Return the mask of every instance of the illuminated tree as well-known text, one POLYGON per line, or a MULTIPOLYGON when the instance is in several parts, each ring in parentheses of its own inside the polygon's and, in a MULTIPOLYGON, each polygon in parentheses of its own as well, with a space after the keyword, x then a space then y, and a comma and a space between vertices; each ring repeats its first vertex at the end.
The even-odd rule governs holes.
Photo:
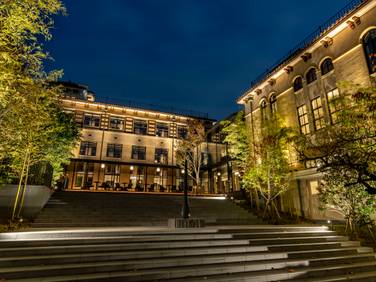
POLYGON ((278 116, 275 115, 262 122, 262 127, 251 141, 249 157, 250 161, 247 169, 244 174, 243 181, 246 188, 251 190, 256 189, 265 202, 264 207, 263 218, 271 220, 278 220, 280 217, 278 205, 276 201, 280 195, 284 193, 289 188, 290 174, 288 162, 286 154, 289 139, 290 129, 284 126, 278 116))
POLYGON ((187 122, 187 134, 186 138, 179 139, 177 142, 176 151, 176 155, 177 163, 180 167, 184 167, 185 160, 187 160, 187 172, 189 176, 193 179, 195 185, 194 190, 195 194, 196 193, 201 190, 201 182, 200 173, 203 162, 201 147, 206 140, 206 136, 205 127, 202 121, 195 119, 189 119, 187 122))
POLYGON ((54 168, 54 177, 57 178, 61 172, 61 165, 67 162, 72 148, 79 135, 77 129, 71 119, 63 113, 59 103, 60 88, 52 83, 62 76, 62 71, 53 71, 47 74, 43 68, 43 62, 50 57, 43 49, 42 39, 48 40, 51 38, 50 29, 53 25, 52 15, 66 11, 60 0, 44 0, 40 1, 28 0, 5 0, 0 2, 0 128, 0 160, 2 160, 2 171, 1 175, 7 177, 4 181, 14 178, 18 179, 18 187, 13 212, 12 219, 20 212, 31 166, 43 162, 49 162, 54 168))
POLYGON ((318 171, 324 173, 324 180, 320 193, 320 197, 325 206, 341 210, 347 220, 351 232, 355 224, 369 224, 371 215, 374 211, 374 194, 376 194, 376 89, 372 87, 362 88, 351 83, 341 83, 339 86, 341 94, 330 102, 330 108, 337 110, 332 112, 332 124, 310 136, 299 135, 295 138, 296 146, 302 160, 316 163, 318 171))

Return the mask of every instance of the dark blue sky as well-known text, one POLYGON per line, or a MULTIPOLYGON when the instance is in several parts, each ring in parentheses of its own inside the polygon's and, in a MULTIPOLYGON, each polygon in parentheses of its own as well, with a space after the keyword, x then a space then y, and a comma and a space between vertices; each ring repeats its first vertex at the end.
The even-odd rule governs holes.
POLYGON ((88 85, 97 95, 141 102, 159 104, 208 112, 210 117, 220 119, 238 109, 235 101, 249 86, 252 80, 319 25, 349 2, 345 0, 318 0, 312 1, 290 0, 286 1, 278 0, 260 1, 250 0, 106 0, 63 0, 68 10, 68 17, 59 16, 56 20, 52 41, 46 46, 55 60, 49 67, 63 69, 65 74, 63 79, 88 85))

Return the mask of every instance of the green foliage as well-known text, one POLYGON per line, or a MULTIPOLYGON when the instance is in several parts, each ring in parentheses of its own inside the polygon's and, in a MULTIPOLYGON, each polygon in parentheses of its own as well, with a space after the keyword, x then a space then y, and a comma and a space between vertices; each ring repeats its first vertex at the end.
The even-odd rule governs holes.
POLYGON ((43 62, 50 57, 43 49, 42 39, 51 40, 50 30, 53 25, 52 16, 58 13, 64 13, 65 9, 60 0, 22 0, 18 1, 10 0, 0 1, 0 128, 0 145, 1 175, 3 182, 10 178, 17 178, 19 182, 12 220, 15 215, 16 207, 20 204, 19 214, 22 206, 30 167, 40 162, 48 162, 54 167, 54 180, 58 178, 62 171, 61 166, 68 161, 72 149, 79 136, 79 132, 71 118, 63 113, 59 102, 60 88, 52 83, 62 76, 62 71, 53 71, 47 74, 43 68, 43 62))
POLYGON ((263 122, 260 132, 256 136, 250 147, 252 151, 249 155, 252 160, 250 165, 244 176, 243 181, 247 189, 256 189, 265 200, 264 218, 268 218, 272 219, 279 216, 278 207, 275 200, 288 189, 290 180, 290 174, 288 162, 286 154, 290 131, 290 129, 284 126, 280 118, 276 115, 263 122))
POLYGON ((350 233, 354 231, 355 225, 371 224, 371 215, 376 212, 375 207, 376 179, 376 89, 372 87, 364 88, 347 82, 339 84, 340 96, 330 102, 330 107, 338 109, 333 118, 334 124, 328 125, 325 129, 308 136, 299 135, 295 138, 296 146, 302 161, 315 161, 317 165, 317 171, 324 173, 324 181, 321 185, 319 196, 325 208, 335 208, 343 213, 347 221, 350 233))
POLYGON ((235 163, 239 173, 243 175, 249 163, 250 159, 251 148, 250 139, 250 133, 249 129, 246 124, 243 110, 237 113, 234 119, 230 121, 228 120, 221 122, 222 127, 222 133, 225 135, 224 142, 229 145, 228 153, 231 158, 235 163))

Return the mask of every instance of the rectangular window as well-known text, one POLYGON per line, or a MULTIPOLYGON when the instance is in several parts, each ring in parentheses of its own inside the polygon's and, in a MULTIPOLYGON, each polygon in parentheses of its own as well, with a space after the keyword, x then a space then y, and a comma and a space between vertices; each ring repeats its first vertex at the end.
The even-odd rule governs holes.
POLYGON ((82 141, 80 145, 80 149, 79 154, 83 156, 96 156, 96 150, 97 144, 96 142, 82 141))
POLYGON ((168 150, 164 148, 155 148, 155 161, 158 163, 167 164, 168 162, 168 150))
POLYGON ((108 144, 107 147, 107 157, 120 158, 122 157, 122 144, 108 144))
POLYGON ((329 106, 329 110, 332 124, 336 123, 338 116, 338 111, 340 110, 340 106, 335 99, 339 97, 339 92, 338 88, 335 88, 327 93, 327 97, 329 106))
POLYGON ((133 132, 136 134, 145 135, 147 134, 147 122, 143 120, 134 120, 133 124, 134 128, 133 132))
POLYGON ((303 105, 297 108, 300 130, 302 134, 308 134, 310 133, 309 124, 308 114, 307 107, 306 105, 303 105))
POLYGON ((169 131, 168 124, 164 123, 157 123, 156 126, 156 136, 163 137, 168 137, 169 131))
POLYGON ((83 124, 86 127, 99 127, 100 125, 100 121, 101 119, 99 115, 85 113, 84 115, 83 124))
POLYGON ((323 110, 321 97, 314 98, 311 102, 313 117, 315 130, 319 130, 325 127, 324 112, 323 110))
POLYGON ((109 122, 110 128, 110 129, 121 130, 125 129, 124 128, 124 120, 120 118, 112 117, 110 119, 110 124, 109 122))
POLYGON ((188 132, 187 128, 182 126, 178 126, 177 131, 178 138, 182 139, 186 139, 188 134, 188 132))
POLYGON ((134 146, 136 145, 132 146, 132 154, 131 158, 133 159, 140 160, 146 160, 146 147, 142 146, 134 146))

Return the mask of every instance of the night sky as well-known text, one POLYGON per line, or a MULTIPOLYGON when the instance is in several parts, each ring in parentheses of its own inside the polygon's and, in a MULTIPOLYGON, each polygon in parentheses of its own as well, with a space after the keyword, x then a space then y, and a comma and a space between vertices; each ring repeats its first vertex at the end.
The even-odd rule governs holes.
POLYGON ((56 18, 53 40, 45 46, 56 61, 47 64, 47 69, 55 68, 65 70, 63 79, 88 85, 97 95, 146 103, 158 104, 206 112, 213 118, 220 119, 239 109, 235 101, 249 86, 251 81, 318 26, 349 2, 344 0, 318 0, 312 1, 290 0, 286 1, 278 0, 260 1, 248 0, 64 0, 69 16, 56 18))

